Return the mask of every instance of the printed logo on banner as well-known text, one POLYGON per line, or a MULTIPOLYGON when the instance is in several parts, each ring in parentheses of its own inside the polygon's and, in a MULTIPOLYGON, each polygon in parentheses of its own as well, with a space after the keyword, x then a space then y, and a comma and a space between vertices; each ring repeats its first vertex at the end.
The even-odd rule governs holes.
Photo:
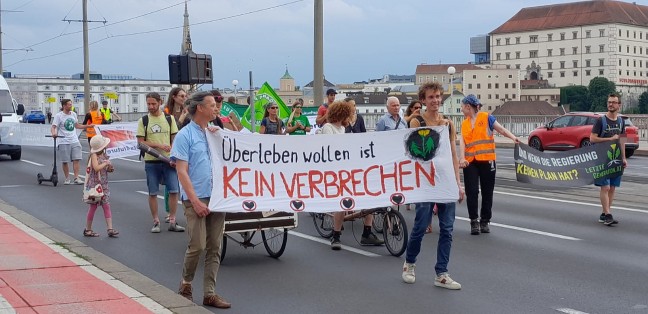
POLYGON ((422 128, 411 132, 407 137, 405 142, 406 146, 406 151, 412 159, 425 161, 429 161, 433 159, 439 146, 439 140, 440 136, 438 132, 432 129, 422 128))
POLYGON ((251 200, 246 200, 242 202, 242 207, 245 211, 249 211, 250 212, 255 211, 257 206, 255 201, 251 200))
POLYGON ((608 163, 608 167, 612 166, 614 164, 620 164, 621 162, 618 158, 620 157, 621 153, 620 148, 616 145, 618 144, 611 144, 610 146, 610 150, 607 151, 607 156, 610 161, 608 163))
POLYGON ((341 198, 340 205, 343 210, 352 211, 355 207, 355 201, 353 198, 349 197, 341 198))
POLYGON ((405 200, 405 196, 401 193, 395 193, 391 195, 390 199, 391 203, 395 205, 399 205, 404 204, 405 200))
POLYGON ((305 209, 305 205, 303 201, 296 199, 298 200, 293 200, 290 202, 290 206, 293 211, 300 212, 304 210, 305 209))

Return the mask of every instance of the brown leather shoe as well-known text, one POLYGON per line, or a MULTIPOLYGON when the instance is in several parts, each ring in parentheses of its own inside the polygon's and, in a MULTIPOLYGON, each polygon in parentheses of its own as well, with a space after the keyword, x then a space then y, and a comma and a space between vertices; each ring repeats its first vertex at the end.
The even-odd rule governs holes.
POLYGON ((221 297, 215 294, 207 296, 203 298, 203 305, 216 307, 217 308, 226 309, 231 307, 231 304, 221 297))
POLYGON ((189 284, 185 284, 181 283, 178 293, 179 294, 184 297, 193 302, 192 291, 192 287, 190 283, 189 284))

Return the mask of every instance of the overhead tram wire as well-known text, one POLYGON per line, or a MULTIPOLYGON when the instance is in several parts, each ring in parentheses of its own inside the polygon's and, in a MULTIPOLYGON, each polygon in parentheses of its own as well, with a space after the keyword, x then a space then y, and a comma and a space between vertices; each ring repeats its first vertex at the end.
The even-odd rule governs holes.
MULTIPOLYGON (((307 0, 297 0, 289 2, 269 7, 246 12, 216 19, 189 24, 190 26, 199 25, 221 21, 252 14, 270 10, 285 6, 291 5, 297 3, 302 2, 307 0)), ((154 30, 124 34, 120 34, 109 36, 88 44, 92 45, 111 38, 134 36, 176 29, 183 28, 183 26, 177 26, 154 30)), ((41 57, 36 57, 22 60, 11 64, 5 67, 12 66, 23 62, 43 59, 60 55, 75 51, 75 50, 82 49, 82 47, 75 48, 41 57)), ((109 25, 113 25, 134 19, 134 17, 126 20, 116 22, 109 25)), ((68 33, 62 35, 67 35, 81 32, 68 33)), ((144 15, 152 14, 150 12, 144 15)), ((103 26, 92 28, 95 29, 103 26)), ((28 47, 33 47, 33 45, 28 47)), ((49 41, 55 38, 48 40, 49 41)))

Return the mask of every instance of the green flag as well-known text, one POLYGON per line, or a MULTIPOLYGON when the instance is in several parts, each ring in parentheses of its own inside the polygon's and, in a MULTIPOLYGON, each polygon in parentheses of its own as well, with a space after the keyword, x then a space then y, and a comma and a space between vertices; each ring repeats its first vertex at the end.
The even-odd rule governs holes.
MULTIPOLYGON (((266 81, 257 92, 254 99, 254 105, 255 123, 256 127, 253 132, 258 132, 265 110, 265 105, 270 102, 275 102, 278 106, 278 117, 283 120, 289 117, 291 111, 284 103, 271 86, 266 81)), ((250 107, 248 107, 241 120, 242 125, 251 131, 250 112, 250 107)))

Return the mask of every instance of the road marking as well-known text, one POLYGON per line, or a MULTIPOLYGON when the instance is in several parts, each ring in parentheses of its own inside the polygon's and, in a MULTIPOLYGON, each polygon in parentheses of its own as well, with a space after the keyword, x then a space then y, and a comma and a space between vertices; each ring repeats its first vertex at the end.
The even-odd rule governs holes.
POLYGON ((116 183, 133 182, 143 182, 147 180, 145 179, 127 179, 125 180, 111 180, 108 182, 112 183, 116 183))
POLYGON ((141 160, 137 160, 125 158, 120 157, 118 158, 114 158, 116 159, 132 162, 137 163, 141 163, 141 160))
MULTIPOLYGON (((567 240, 580 241, 581 239, 563 235, 546 232, 538 230, 520 227, 509 225, 497 223, 492 223, 491 221, 490 225, 519 231, 552 237, 567 240)), ((462 220, 470 222, 470 219, 468 218, 456 216, 456 219, 462 220)))
MULTIPOLYGON (((494 193, 505 195, 521 197, 549 201, 559 202, 573 204, 583 205, 587 206, 600 207, 600 204, 586 203, 582 202, 565 200, 559 199, 542 197, 538 196, 533 196, 514 193, 507 192, 495 191, 494 193)), ((623 210, 633 212, 637 212, 644 213, 648 214, 648 210, 637 209, 617 206, 613 206, 610 208, 614 209, 623 210)))
POLYGON ((21 187, 25 187, 30 185, 6 185, 4 186, 0 186, 0 188, 8 188, 21 187))
POLYGON ((557 308, 556 311, 569 314, 588 314, 588 313, 572 309, 568 308, 557 308))
MULTIPOLYGON (((136 191, 137 193, 142 194, 148 196, 149 196, 149 193, 144 191, 136 191)), ((164 196, 162 196, 158 195, 157 198, 160 199, 164 200, 164 196)), ((180 201, 177 202, 179 203, 177 204, 182 205, 182 202, 180 201)))
POLYGON ((45 165, 31 161, 23 159, 21 159, 21 161, 26 163, 38 166, 45 166, 45 165))
MULTIPOLYGON (((289 231, 288 230, 289 234, 309 240, 327 245, 330 245, 330 240, 324 239, 317 237, 293 231, 289 231)), ((341 245, 342 249, 345 250, 362 255, 369 257, 379 257, 380 255, 348 246, 344 245, 341 245)))

